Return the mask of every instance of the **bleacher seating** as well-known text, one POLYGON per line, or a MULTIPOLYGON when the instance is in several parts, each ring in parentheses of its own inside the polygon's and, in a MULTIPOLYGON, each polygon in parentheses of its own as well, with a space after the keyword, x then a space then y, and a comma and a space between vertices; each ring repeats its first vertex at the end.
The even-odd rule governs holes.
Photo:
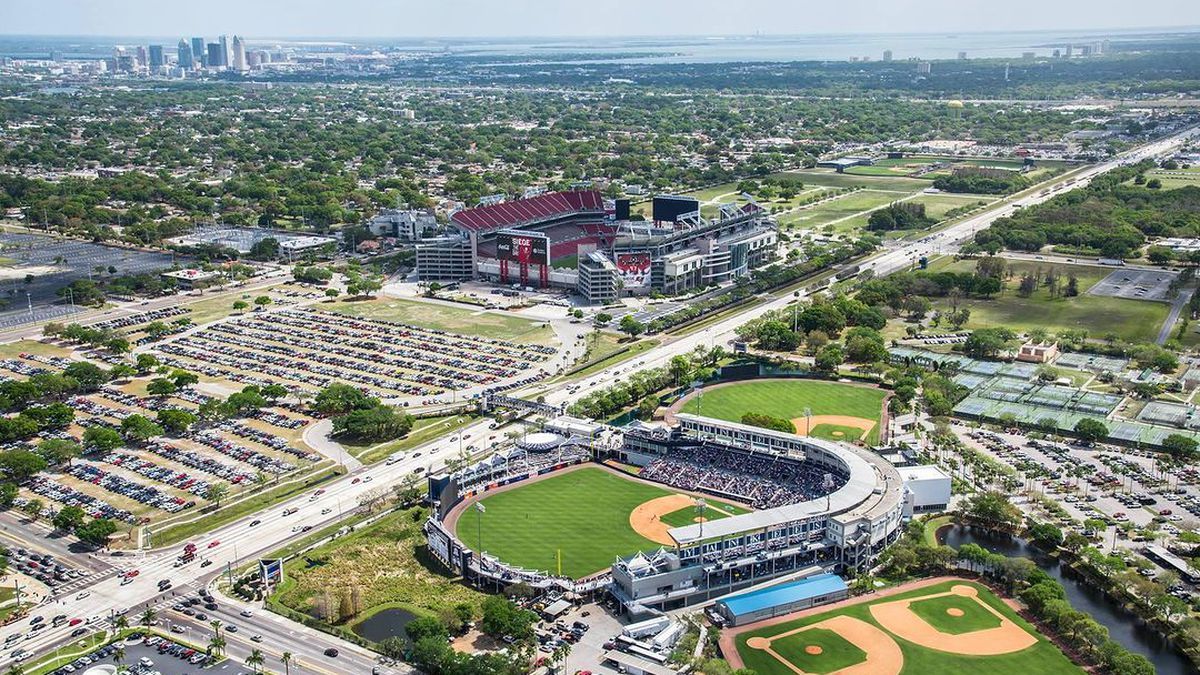
POLYGON ((451 219, 456 226, 469 231, 484 232, 527 224, 548 221, 575 213, 604 213, 603 197, 599 191, 571 191, 567 192, 552 192, 529 198, 499 203, 461 211, 454 214, 451 219))

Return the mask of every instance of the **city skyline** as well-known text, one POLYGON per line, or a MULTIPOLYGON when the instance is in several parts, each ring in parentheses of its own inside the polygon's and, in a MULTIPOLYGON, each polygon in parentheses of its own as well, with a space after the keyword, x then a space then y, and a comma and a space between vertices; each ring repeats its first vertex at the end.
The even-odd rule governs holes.
POLYGON ((1180 29, 1200 26, 1200 4, 1178 0, 1153 0, 1135 5, 1111 1, 1089 2, 1074 0, 1050 4, 1018 0, 998 14, 990 3, 943 0, 894 2, 882 6, 863 0, 841 2, 835 11, 801 6, 780 6, 767 0, 749 0, 737 14, 713 1, 662 0, 650 3, 615 0, 606 12, 590 14, 583 21, 577 12, 549 0, 527 0, 516 7, 474 0, 461 0, 436 5, 399 2, 382 5, 364 0, 346 0, 331 14, 327 3, 312 0, 284 3, 277 0, 249 4, 218 0, 200 7, 163 5, 142 0, 129 0, 116 9, 80 0, 48 0, 44 2, 12 2, 0 8, 0 21, 5 35, 158 36, 230 32, 229 16, 235 13, 238 33, 253 38, 339 37, 344 38, 508 38, 721 35, 767 34, 772 35, 980 32, 1074 30, 1180 29))

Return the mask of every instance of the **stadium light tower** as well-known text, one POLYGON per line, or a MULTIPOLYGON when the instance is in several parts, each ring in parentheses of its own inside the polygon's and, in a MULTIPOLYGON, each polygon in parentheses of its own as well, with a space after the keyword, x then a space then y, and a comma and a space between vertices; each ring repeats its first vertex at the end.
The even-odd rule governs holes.
POLYGON ((696 500, 696 507, 699 513, 699 535, 701 547, 703 546, 703 526, 705 522, 705 515, 707 504, 705 498, 701 497, 696 500))
POLYGON ((826 511, 830 511, 831 501, 831 494, 835 484, 832 474, 828 472, 824 474, 822 487, 825 492, 827 502, 826 511))

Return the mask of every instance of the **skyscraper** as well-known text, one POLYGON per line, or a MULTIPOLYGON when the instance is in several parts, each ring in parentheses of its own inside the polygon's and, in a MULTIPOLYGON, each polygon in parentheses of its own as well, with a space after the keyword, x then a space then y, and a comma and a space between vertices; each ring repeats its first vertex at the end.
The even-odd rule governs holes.
POLYGON ((231 60, 232 69, 238 72, 244 72, 248 71, 248 67, 244 42, 240 36, 234 35, 232 43, 232 62, 231 60))
POLYGON ((218 43, 207 43, 207 56, 206 67, 211 68, 217 68, 222 65, 221 58, 221 45, 218 43))
POLYGON ((151 69, 159 68, 163 67, 166 63, 164 56, 164 50, 162 45, 152 44, 149 47, 149 65, 151 69))
POLYGON ((136 65, 139 67, 144 67, 148 65, 148 53, 145 46, 139 45, 136 49, 136 65))
POLYGON ((192 70, 195 59, 193 49, 186 39, 180 39, 177 48, 177 57, 179 67, 184 70, 192 70))
POLYGON ((220 45, 221 59, 218 65, 225 67, 229 67, 231 64, 231 53, 229 41, 226 35, 220 35, 218 39, 220 45))
POLYGON ((199 61, 201 66, 207 65, 207 56, 205 52, 205 45, 203 37, 192 37, 190 47, 193 58, 195 61, 199 61))
POLYGON ((888 49, 889 50, 884 50, 883 55, 883 61, 887 62, 891 62, 893 59, 893 54, 892 50, 888 49))

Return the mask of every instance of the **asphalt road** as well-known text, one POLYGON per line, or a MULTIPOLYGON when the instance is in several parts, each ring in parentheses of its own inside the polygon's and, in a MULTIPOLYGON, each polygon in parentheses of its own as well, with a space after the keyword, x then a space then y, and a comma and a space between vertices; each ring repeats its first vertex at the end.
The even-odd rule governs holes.
MULTIPOLYGON (((165 599, 155 586, 159 579, 171 578, 177 586, 206 582, 212 571, 240 563, 279 548, 300 534, 292 529, 301 524, 320 528, 340 520, 340 514, 352 511, 359 497, 374 489, 391 487, 418 469, 436 470, 457 453, 459 443, 444 438, 421 447, 421 457, 409 452, 395 465, 377 464, 330 484, 320 496, 302 495, 193 539, 202 555, 216 563, 204 571, 196 562, 180 569, 172 566, 180 547, 149 552, 142 556, 111 559, 115 565, 127 570, 137 569, 140 574, 125 584, 115 575, 89 585, 87 598, 72 597, 61 601, 55 611, 82 618, 101 616, 165 599), (321 509, 335 506, 331 513, 322 516, 321 509), (295 507, 297 512, 285 517, 282 512, 295 507), (262 520, 256 527, 249 524, 254 520, 262 520)), ((696 332, 648 351, 633 364, 618 364, 582 381, 561 383, 548 391, 545 399, 551 403, 569 403, 633 371, 665 365, 672 356, 703 346, 727 343, 738 326, 795 301, 791 293, 785 293, 765 303, 696 332), (584 385, 572 392, 567 388, 576 384, 584 385)), ((1014 204, 1029 205, 1044 201, 1061 190, 1025 196, 900 248, 879 254, 862 264, 863 269, 873 269, 878 276, 911 266, 920 256, 955 248, 995 220, 1012 212, 1014 204)), ((1090 179, 1123 163, 1168 151, 1197 132, 1190 130, 1077 173, 1073 188, 1085 185, 1090 179)), ((23 648, 40 654, 67 640, 69 627, 46 628, 35 638, 22 643, 23 648)), ((460 430, 475 440, 487 436, 489 420, 483 420, 460 430)), ((1 628, 0 635, 28 632, 30 623, 25 619, 1 628)), ((11 659, 7 653, 0 655, 0 667, 7 666, 11 659)), ((338 667, 330 672, 359 673, 338 667)))

